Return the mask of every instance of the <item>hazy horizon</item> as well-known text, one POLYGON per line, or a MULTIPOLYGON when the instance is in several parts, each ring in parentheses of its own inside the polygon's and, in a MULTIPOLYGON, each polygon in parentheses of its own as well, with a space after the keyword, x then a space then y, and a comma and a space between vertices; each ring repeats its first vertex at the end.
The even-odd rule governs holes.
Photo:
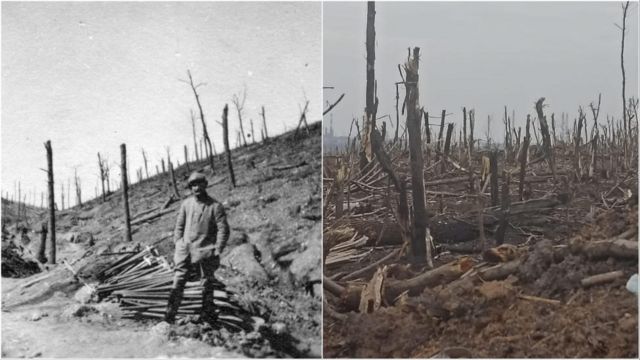
MULTIPOLYGON (((614 24, 623 21, 620 2, 377 2, 376 7, 376 59, 375 66, 379 103, 378 116, 391 115, 392 123, 387 120, 387 134, 395 133, 395 82, 400 81, 397 65, 406 62, 407 48, 420 46, 420 103, 431 116, 439 118, 444 108, 447 112, 446 122, 456 123, 456 135, 462 123, 462 107, 475 108, 476 138, 484 137, 488 115, 492 117, 491 132, 493 138, 500 137, 504 129, 502 121, 505 105, 510 116, 515 111, 515 126, 523 125, 527 114, 535 115, 534 102, 541 97, 546 97, 546 114, 555 113, 558 122, 562 113, 568 113, 571 125, 580 105, 588 112, 588 119, 592 121, 588 107, 591 102, 597 104, 598 94, 602 93, 600 121, 606 121, 607 115, 621 118, 622 108, 620 57, 621 32, 614 24)), ((325 102, 333 103, 343 92, 347 95, 332 111, 335 135, 347 135, 353 116, 361 120, 364 110, 366 61, 365 40, 367 6, 365 2, 324 2, 323 10, 323 85, 336 87, 323 90, 325 102)), ((625 43, 626 97, 638 97, 638 2, 630 4, 626 23, 628 28, 625 43)), ((401 132, 407 116, 400 115, 401 132)), ((404 89, 400 85, 400 105, 404 96, 404 89)), ((328 113, 324 126, 328 128, 330 117, 328 113)))

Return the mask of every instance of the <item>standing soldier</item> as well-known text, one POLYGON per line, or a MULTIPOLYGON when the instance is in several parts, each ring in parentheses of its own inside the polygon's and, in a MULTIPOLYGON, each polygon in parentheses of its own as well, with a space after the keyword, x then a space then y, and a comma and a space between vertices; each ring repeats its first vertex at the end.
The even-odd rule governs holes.
POLYGON ((174 280, 165 315, 165 320, 170 323, 174 322, 181 302, 189 271, 197 271, 204 282, 204 289, 201 320, 214 320, 213 303, 213 295, 214 273, 220 263, 220 255, 224 249, 228 240, 230 232, 223 205, 208 195, 206 191, 207 183, 205 175, 197 171, 192 173, 188 179, 188 186, 194 194, 181 204, 174 232, 175 251, 174 258, 175 265, 174 274, 174 280))

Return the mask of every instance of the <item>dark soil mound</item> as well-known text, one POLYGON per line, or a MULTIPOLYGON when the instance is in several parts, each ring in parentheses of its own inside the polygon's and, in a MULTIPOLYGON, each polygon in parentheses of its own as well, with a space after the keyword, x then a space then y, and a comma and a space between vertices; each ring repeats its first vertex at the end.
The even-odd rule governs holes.
POLYGON ((40 269, 37 263, 33 261, 25 260, 21 255, 20 249, 11 242, 2 243, 1 257, 2 262, 1 273, 2 277, 24 278, 40 272, 40 269))

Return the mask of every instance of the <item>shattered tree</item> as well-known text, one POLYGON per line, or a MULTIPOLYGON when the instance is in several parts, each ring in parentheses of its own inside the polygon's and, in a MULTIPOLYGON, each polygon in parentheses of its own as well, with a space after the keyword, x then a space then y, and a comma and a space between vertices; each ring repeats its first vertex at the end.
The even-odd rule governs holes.
POLYGON ((414 212, 412 224, 411 245, 411 255, 414 263, 423 263, 426 259, 429 263, 429 267, 433 266, 431 259, 427 259, 427 251, 425 243, 427 220, 423 179, 423 164, 421 130, 421 118, 422 110, 419 106, 419 96, 418 87, 419 77, 418 73, 419 63, 419 47, 414 47, 412 56, 408 60, 404 67, 406 74, 406 82, 405 86, 407 95, 407 127, 409 138, 410 168, 412 183, 412 195, 414 212))

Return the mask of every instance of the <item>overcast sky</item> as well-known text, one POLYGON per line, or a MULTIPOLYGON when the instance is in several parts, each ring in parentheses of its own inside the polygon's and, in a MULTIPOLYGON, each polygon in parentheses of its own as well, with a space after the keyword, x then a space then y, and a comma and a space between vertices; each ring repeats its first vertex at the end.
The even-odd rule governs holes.
MULTIPOLYGON (((378 82, 379 116, 390 114, 395 121, 395 82, 400 80, 397 65, 406 61, 408 47, 420 47, 420 103, 433 116, 439 116, 443 108, 453 115, 447 120, 456 123, 456 134, 462 123, 462 106, 476 109, 476 138, 484 137, 487 115, 493 115, 492 133, 496 136, 503 131, 502 120, 505 105, 516 113, 516 125, 523 124, 527 113, 534 113, 534 102, 541 97, 546 97, 547 113, 569 113, 572 122, 580 105, 586 107, 602 93, 602 120, 608 114, 620 118, 622 113, 620 54, 621 32, 613 23, 621 24, 622 12, 620 2, 471 2, 377 2, 376 7, 376 78, 378 82)), ((346 98, 332 111, 335 133, 347 135, 352 117, 361 118, 365 107, 366 67, 365 34, 367 5, 363 2, 324 2, 323 7, 323 86, 334 86, 335 90, 324 90, 325 101, 334 102, 342 92, 346 98)), ((638 96, 638 8, 636 2, 631 4, 627 20, 628 33, 625 43, 626 97, 638 96)), ((401 102, 405 93, 401 87, 401 102)), ((324 121, 328 127, 329 114, 324 121)))
MULTIPOLYGON (((190 68, 196 82, 207 82, 199 90, 210 135, 219 153, 223 146, 219 122, 225 102, 230 104, 230 143, 236 144, 237 116, 231 104, 232 95, 248 88, 244 114, 245 132, 249 132, 249 118, 254 120, 258 140, 261 121, 258 115, 261 105, 265 105, 269 136, 295 128, 306 97, 310 102, 308 120, 321 120, 321 4, 317 2, 291 3, 157 2, 115 3, 101 2, 2 2, 2 194, 13 193, 15 182, 20 181, 24 192, 36 190, 38 206, 41 191, 46 191, 46 174, 39 168, 46 168, 44 142, 50 138, 53 148, 55 177, 58 182, 70 180, 76 167, 83 184, 83 199, 93 197, 98 178, 97 153, 105 154, 114 169, 112 179, 119 179, 120 143, 127 143, 130 176, 133 181, 137 180, 135 172, 142 164, 141 148, 149 154, 152 174, 169 145, 173 157, 184 161, 182 145, 187 144, 193 152, 190 109, 197 109, 191 88, 177 79, 187 79, 186 71, 190 68)), ((59 184, 56 184, 56 201, 59 201, 59 184)))

